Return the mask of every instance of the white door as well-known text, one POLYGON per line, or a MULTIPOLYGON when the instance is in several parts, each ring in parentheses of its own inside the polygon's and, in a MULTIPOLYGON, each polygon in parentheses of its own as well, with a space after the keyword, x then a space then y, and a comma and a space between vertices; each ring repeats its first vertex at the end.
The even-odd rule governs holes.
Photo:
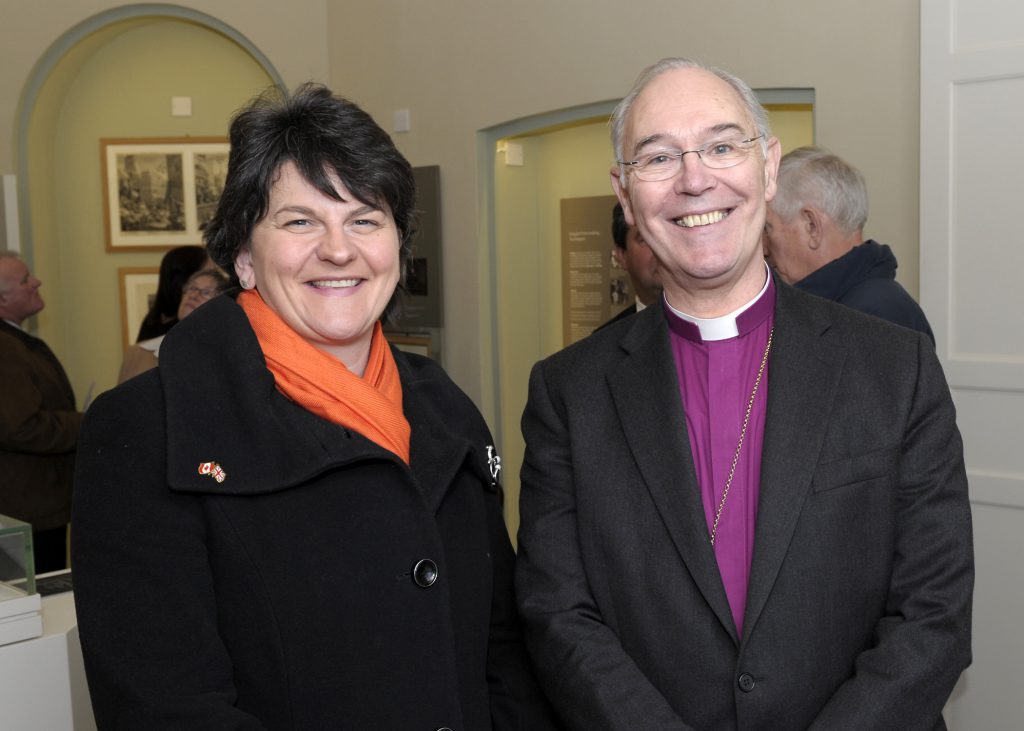
POLYGON ((938 349, 958 410, 958 420, 964 439, 974 521, 977 578, 974 597, 973 664, 964 675, 945 713, 953 731, 1024 729, 1024 696, 1019 681, 1024 675, 1024 425, 1024 174, 1024 4, 1018 0, 921 0, 921 70, 920 287, 922 304, 935 331, 938 349))

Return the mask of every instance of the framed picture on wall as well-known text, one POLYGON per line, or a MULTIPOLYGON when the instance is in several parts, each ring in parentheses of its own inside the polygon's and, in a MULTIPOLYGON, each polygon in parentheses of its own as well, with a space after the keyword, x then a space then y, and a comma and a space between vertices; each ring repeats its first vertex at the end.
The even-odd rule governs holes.
POLYGON ((202 244, 202 231, 212 216, 223 188, 227 169, 229 146, 225 137, 185 137, 181 138, 139 138, 101 139, 101 164, 107 251, 142 251, 165 250, 181 245, 202 244))
POLYGON ((159 269, 155 267, 118 268, 122 335, 122 344, 124 349, 134 342, 143 320, 155 300, 159 279, 159 269))
POLYGON ((387 338, 388 342, 394 345, 399 349, 403 351, 413 353, 427 357, 433 357, 431 338, 427 335, 403 335, 388 333, 387 338))

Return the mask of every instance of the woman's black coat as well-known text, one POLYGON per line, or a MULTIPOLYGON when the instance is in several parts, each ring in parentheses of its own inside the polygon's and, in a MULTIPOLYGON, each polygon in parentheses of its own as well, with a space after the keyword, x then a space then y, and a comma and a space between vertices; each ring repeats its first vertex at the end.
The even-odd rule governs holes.
POLYGON ((98 398, 87 415, 78 454, 73 513, 73 565, 79 628, 96 720, 102 729, 439 729, 547 729, 547 708, 529 669, 514 608, 511 577, 513 558, 490 468, 491 437, 477 409, 432 361, 396 351, 405 413, 412 427, 411 467, 360 435, 316 417, 278 393, 246 317, 237 304, 225 296, 206 305, 176 327, 162 346, 160 366, 98 398), (225 479, 200 473, 201 463, 219 464, 225 479))

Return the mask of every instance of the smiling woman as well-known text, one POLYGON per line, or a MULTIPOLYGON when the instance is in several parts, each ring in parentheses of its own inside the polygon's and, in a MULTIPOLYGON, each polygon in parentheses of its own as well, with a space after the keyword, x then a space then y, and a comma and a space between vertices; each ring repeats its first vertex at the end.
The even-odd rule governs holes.
POLYGON ((256 288, 262 298, 300 337, 343 362, 355 375, 364 375, 373 329, 395 292, 400 275, 399 232, 387 205, 366 204, 354 197, 334 173, 327 176, 339 199, 321 192, 304 178, 293 161, 284 163, 271 189, 267 213, 253 230, 250 243, 235 257, 235 269, 244 288, 256 288))
POLYGON ((161 348, 159 367, 97 399, 86 421, 76 481, 74 562, 79 626, 96 719, 103 727, 544 729, 553 727, 524 652, 512 591, 513 552, 503 523, 496 453, 485 423, 476 408, 432 361, 390 347, 379 323, 395 305, 413 230, 414 185, 410 165, 368 114, 320 85, 306 85, 289 98, 260 97, 233 119, 227 185, 205 235, 211 257, 232 273, 242 292, 210 301, 173 329, 161 348))

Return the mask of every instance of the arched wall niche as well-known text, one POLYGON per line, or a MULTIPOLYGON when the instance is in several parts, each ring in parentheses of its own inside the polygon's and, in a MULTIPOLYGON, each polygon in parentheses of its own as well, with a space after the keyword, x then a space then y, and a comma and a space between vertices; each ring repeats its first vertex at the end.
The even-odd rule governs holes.
POLYGON ((105 138, 226 136, 229 117, 252 96, 270 86, 284 87, 280 76, 263 53, 238 31, 208 15, 175 5, 143 4, 120 7, 95 15, 67 30, 40 58, 28 78, 19 103, 15 147, 18 152, 18 187, 22 253, 42 282, 46 308, 30 323, 57 353, 68 372, 80 403, 114 385, 122 355, 119 269, 157 267, 163 251, 113 252, 106 251, 99 140, 105 138), (171 115, 170 96, 192 97, 192 116, 171 115))

